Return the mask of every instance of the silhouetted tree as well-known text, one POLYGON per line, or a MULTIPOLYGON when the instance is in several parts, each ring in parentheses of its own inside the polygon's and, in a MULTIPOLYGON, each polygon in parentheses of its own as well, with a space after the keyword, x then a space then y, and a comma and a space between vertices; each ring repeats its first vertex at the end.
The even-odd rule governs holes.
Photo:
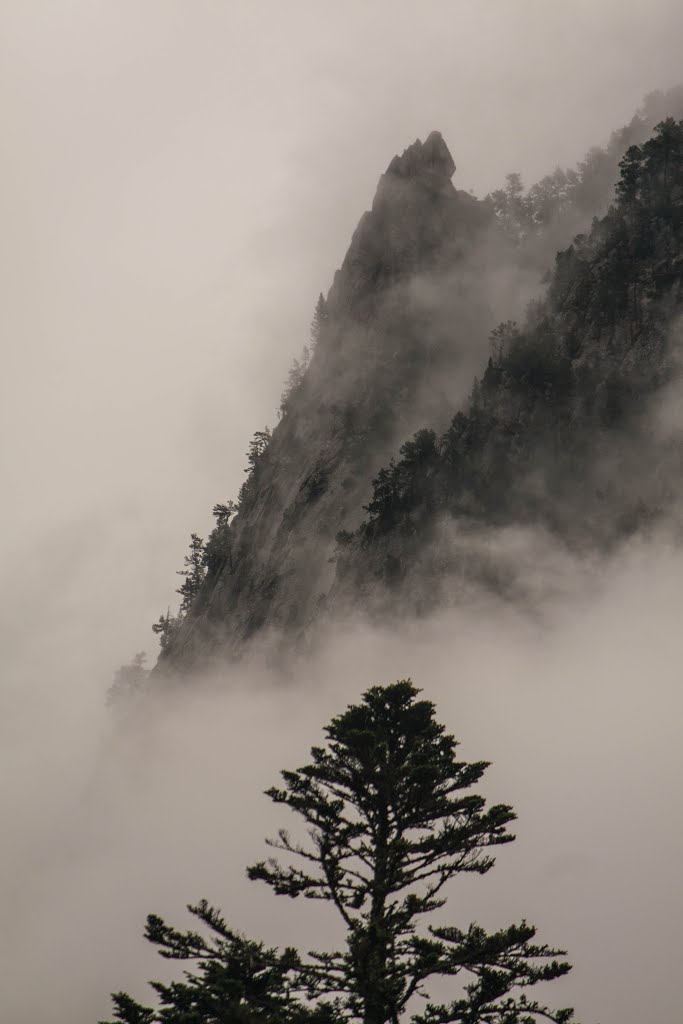
POLYGON ((163 958, 194 963, 197 974, 185 973, 186 981, 169 983, 151 982, 160 1004, 158 1009, 144 1006, 122 992, 113 994, 115 1020, 124 1024, 289 1024, 332 1024, 332 1019, 324 1007, 316 1011, 306 1008, 297 996, 300 986, 300 960, 293 948, 279 952, 247 939, 229 928, 217 910, 203 901, 187 908, 200 922, 208 936, 194 931, 182 932, 168 926, 156 915, 148 915, 145 936, 156 947, 163 958))
POLYGON ((280 416, 284 416, 289 410, 291 406, 292 400, 301 387, 307 369, 310 361, 311 354, 308 347, 304 346, 300 359, 294 359, 289 371, 286 383, 281 396, 279 410, 280 416))
POLYGON ((200 588, 206 574, 206 567, 204 559, 204 542, 196 533, 191 533, 189 552, 184 559, 184 568, 176 573, 184 577, 184 581, 176 591, 181 597, 180 611, 181 615, 187 612, 200 588))
POLYGON ((230 518, 240 510, 238 504, 231 499, 225 504, 219 503, 214 506, 213 514, 216 518, 216 527, 211 532, 204 547, 203 556, 203 564, 206 568, 208 573, 215 575, 231 560, 233 535, 230 526, 230 518))
POLYGON ((226 504, 218 503, 213 507, 212 514, 216 518, 218 527, 228 523, 229 519, 239 511, 239 505, 231 499, 226 504))
POLYGON ((263 431, 256 431, 252 439, 249 443, 249 450, 247 454, 248 467, 244 472, 250 472, 254 470, 263 457, 271 441, 271 430, 266 426, 263 431))
POLYGON ((314 350, 317 344, 324 326, 328 318, 327 304, 321 292, 316 304, 310 329, 311 348, 314 350))
POLYGON ((494 191, 487 197, 504 232, 513 243, 518 244, 529 232, 533 226, 533 215, 529 201, 525 194, 524 188, 520 174, 515 172, 507 174, 505 187, 494 191))
POLYGON ((216 527, 211 531, 203 550, 203 564, 209 574, 217 575, 227 563, 231 562, 233 537, 230 525, 230 518, 239 511, 239 505, 231 499, 226 503, 218 503, 214 506, 212 511, 216 521, 216 527))
POLYGON ((321 292, 316 304, 310 329, 310 347, 305 345, 302 350, 300 358, 295 358, 288 372, 288 376, 281 395, 279 413, 281 417, 289 412, 294 398, 300 390, 313 353, 319 340, 320 335, 328 316, 326 302, 321 292))
POLYGON ((248 464, 245 471, 248 475, 239 491, 238 504, 240 508, 248 506, 254 493, 254 485, 258 478, 259 471, 264 462, 272 437, 270 429, 266 426, 263 431, 256 431, 252 439, 249 443, 249 449, 247 453, 248 464))
POLYGON ((614 197, 614 185, 619 176, 619 165, 630 146, 643 144, 661 122, 667 118, 680 119, 683 115, 683 86, 678 85, 665 93, 655 92, 646 96, 641 107, 628 124, 613 133, 605 147, 592 147, 574 170, 557 168, 525 191, 519 174, 508 174, 505 187, 493 191, 487 198, 504 233, 519 251, 519 259, 542 270, 551 261, 556 250, 567 246, 577 232, 588 228, 592 217, 605 215, 614 197))
POLYGON ((456 758, 456 742, 435 719, 434 708, 407 679, 385 687, 374 687, 327 726, 327 745, 311 748, 312 763, 282 774, 285 786, 267 791, 275 803, 288 806, 304 819, 308 840, 301 844, 282 829, 270 845, 294 857, 295 865, 282 866, 273 858, 249 868, 249 878, 266 881, 278 894, 331 902, 347 927, 345 948, 336 952, 313 952, 304 957, 293 949, 271 950, 234 932, 205 901, 189 908, 210 935, 175 931, 154 914, 147 918, 146 936, 166 958, 195 962, 196 973, 186 972, 184 982, 151 983, 161 1002, 158 1009, 145 1007, 123 992, 113 995, 117 1022, 136 1024, 396 1024, 408 1014, 414 1024, 533 1024, 539 1017, 560 1024, 572 1021, 571 1009, 553 1010, 527 997, 525 989, 568 973, 570 965, 555 959, 564 953, 534 943, 535 929, 524 921, 490 934, 474 923, 467 928, 421 926, 422 920, 444 905, 446 885, 462 873, 486 874, 495 862, 489 850, 515 839, 506 829, 516 816, 508 805, 487 806, 483 797, 470 791, 488 767, 486 762, 467 763, 456 758), (424 986, 433 976, 460 977, 472 978, 452 1002, 428 1005, 424 1013, 412 1013, 414 996, 428 997, 424 986))
POLYGON ((159 636, 160 647, 162 652, 168 651, 171 647, 180 627, 182 619, 181 615, 175 616, 171 615, 169 607, 165 616, 162 614, 157 622, 152 625, 153 632, 159 636))
POLYGON ((474 924, 464 931, 454 928, 417 929, 422 918, 445 905, 444 886, 460 873, 487 873, 495 862, 488 849, 514 840, 506 828, 516 816, 507 804, 486 808, 484 798, 468 791, 480 780, 488 763, 469 763, 456 759, 456 741, 435 721, 434 705, 418 698, 419 691, 407 680, 385 687, 373 687, 365 693, 361 704, 350 707, 327 727, 328 746, 312 748, 312 762, 297 770, 283 772, 284 788, 271 788, 267 794, 278 804, 285 804, 303 818, 310 839, 305 844, 293 839, 284 828, 270 845, 297 858, 295 865, 282 866, 274 859, 252 866, 248 877, 263 880, 278 894, 328 901, 334 905, 348 930, 344 951, 312 954, 311 990, 319 995, 336 996, 348 1018, 368 1024, 393 1024, 404 1014, 413 995, 425 995, 425 982, 434 975, 456 976, 469 972, 475 979, 456 1002, 432 1007, 412 1020, 433 1024, 455 1021, 527 1024, 539 1016, 558 1022, 570 1021, 572 1010, 553 1011, 514 993, 516 989, 564 975, 571 967, 555 959, 561 952, 531 943, 536 931, 524 922, 490 935, 474 924))

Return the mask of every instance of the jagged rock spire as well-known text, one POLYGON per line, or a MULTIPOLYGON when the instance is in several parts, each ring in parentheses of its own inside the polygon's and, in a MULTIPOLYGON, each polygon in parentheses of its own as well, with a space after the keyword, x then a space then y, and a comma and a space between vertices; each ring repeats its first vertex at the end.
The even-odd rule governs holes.
POLYGON ((386 287, 392 287, 398 279, 434 269, 437 263, 443 268, 453 264, 489 215, 486 207, 465 192, 457 190, 451 180, 457 166, 440 132, 432 131, 423 142, 419 139, 393 158, 380 178, 371 209, 363 214, 354 234, 347 254, 328 297, 330 309, 342 311, 358 306, 364 293, 374 302, 386 287))
POLYGON ((439 131, 432 131, 423 144, 419 138, 400 155, 394 156, 387 169, 387 174, 405 178, 417 177, 421 175, 434 175, 443 180, 449 181, 456 170, 456 166, 447 145, 439 131))
POLYGON ((375 473, 418 426, 438 420, 440 408, 451 410, 443 380, 450 380, 461 360, 456 316, 450 306, 453 289, 442 288, 443 274, 453 274, 476 233, 491 215, 487 206, 452 185, 455 163, 440 133, 433 132, 392 159, 380 180, 370 209, 363 214, 327 298, 327 315, 310 364, 287 413, 276 426, 250 493, 230 525, 230 558, 207 579, 163 664, 170 666, 194 665, 214 654, 238 653, 255 636, 273 630, 289 637, 302 635, 323 608, 334 579, 338 532, 358 527, 375 473), (413 285, 418 280, 426 286, 417 294, 413 285))

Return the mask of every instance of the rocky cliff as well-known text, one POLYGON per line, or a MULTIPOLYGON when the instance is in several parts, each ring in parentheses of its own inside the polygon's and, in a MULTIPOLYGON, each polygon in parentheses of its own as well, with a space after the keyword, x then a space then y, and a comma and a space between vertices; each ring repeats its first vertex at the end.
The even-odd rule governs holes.
MULTIPOLYGON (((398 601, 416 611, 455 598, 452 582, 468 575, 497 588, 506 584, 491 558, 472 557, 471 534, 517 524, 543 529, 560 545, 604 551, 667 512, 678 498, 682 446, 678 430, 660 430, 655 399, 678 381, 680 358, 677 324, 681 311, 683 160, 682 125, 670 119, 649 142, 629 148, 622 162, 616 201, 605 216, 558 255, 544 294, 538 285, 549 191, 523 205, 515 192, 481 201, 453 187, 454 161, 438 131, 394 158, 381 178, 371 209, 362 216, 321 311, 316 347, 307 370, 292 389, 272 437, 261 436, 252 451, 252 468, 233 519, 224 516, 208 543, 205 578, 162 653, 160 668, 180 670, 241 653, 256 636, 303 637, 323 616, 356 607, 391 613, 398 601), (521 326, 513 321, 535 293, 521 326), (512 200, 525 215, 511 221, 512 200)), ((555 199, 552 239, 579 223, 593 164, 555 199)), ((608 204, 595 189, 588 207, 608 204)))
POLYGON ((326 314, 306 376, 287 402, 287 410, 255 461, 233 523, 221 528, 222 550, 210 561, 208 576, 163 661, 176 667, 199 662, 216 651, 234 652, 264 627, 299 634, 324 604, 335 574, 336 534, 359 527, 375 474, 405 436, 425 421, 446 422, 455 400, 471 376, 473 360, 480 358, 493 313, 484 289, 475 297, 471 292, 472 263, 486 258, 483 242, 495 225, 490 206, 453 187, 454 161, 440 133, 432 132, 423 143, 419 139, 393 160, 380 179, 371 210, 363 214, 326 300, 326 314), (468 314, 458 317, 458 307, 465 306, 468 314))
POLYGON ((491 333, 491 351, 484 374, 445 432, 422 428, 377 475, 365 522, 339 553, 333 597, 337 604, 366 599, 389 607, 399 594, 410 609, 437 606, 476 579, 503 591, 514 585, 514 565, 505 564, 500 548, 490 543, 497 530, 513 527, 544 532, 555 546, 574 552, 609 552, 638 531, 649 530, 666 515, 675 526, 680 522, 683 434, 680 404, 683 399, 683 123, 668 118, 644 145, 630 147, 622 160, 615 201, 607 214, 558 255, 545 297, 532 304, 521 327, 508 320, 491 333))

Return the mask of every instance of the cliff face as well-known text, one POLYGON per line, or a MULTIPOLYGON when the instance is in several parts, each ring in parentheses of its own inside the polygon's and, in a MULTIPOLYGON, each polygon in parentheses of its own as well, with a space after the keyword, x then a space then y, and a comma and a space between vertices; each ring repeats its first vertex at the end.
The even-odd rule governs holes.
POLYGON ((456 598, 468 576, 500 590, 510 584, 495 555, 483 554, 471 537, 511 526, 539 528, 565 548, 605 551, 669 510, 679 498, 683 446, 680 428, 661 430, 659 397, 681 377, 680 316, 683 306, 683 124, 670 120, 646 144, 630 147, 622 163, 616 201, 605 217, 558 255, 545 294, 534 299, 520 328, 509 319, 492 332, 502 315, 515 316, 500 300, 523 294, 514 253, 528 264, 528 231, 541 231, 533 203, 514 242, 493 201, 481 202, 453 187, 454 160, 436 131, 395 158, 381 177, 371 210, 363 215, 328 295, 317 344, 308 369, 289 397, 283 415, 270 440, 262 437, 233 522, 220 523, 210 540, 207 576, 161 658, 161 666, 176 670, 239 654, 252 639, 273 632, 294 642, 328 612, 423 610, 456 598), (474 372, 481 376, 467 398, 474 372))
POLYGON ((241 499, 239 513, 229 527, 223 527, 223 558, 217 558, 163 661, 178 668, 203 661, 218 652, 230 655, 264 627, 299 633, 325 603, 334 575, 335 534, 359 527, 374 475, 403 438, 427 419, 445 422, 453 404, 453 385, 464 358, 468 377, 472 353, 472 322, 454 319, 454 310, 462 298, 456 287, 444 287, 444 282, 457 281, 493 223, 490 207, 451 185, 455 164, 441 135, 435 132, 393 159, 379 183, 371 210, 363 215, 327 298, 327 315, 305 377, 293 395, 265 450, 258 458, 241 499))

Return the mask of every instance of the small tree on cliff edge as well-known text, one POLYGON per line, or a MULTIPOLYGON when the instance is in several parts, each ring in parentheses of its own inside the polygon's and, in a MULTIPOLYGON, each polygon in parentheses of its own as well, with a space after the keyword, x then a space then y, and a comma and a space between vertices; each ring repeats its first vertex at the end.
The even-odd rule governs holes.
POLYGON ((206 573, 206 568, 204 558, 204 542, 196 533, 191 533, 189 552, 184 558, 184 568, 176 573, 184 577, 183 584, 175 591, 181 596, 180 615, 186 614, 200 589, 206 573))
POLYGON ((321 333, 328 318, 327 304, 321 292, 317 301, 312 320, 310 329, 311 347, 314 350, 320 338, 321 333))
POLYGON ((539 1018, 566 1024, 574 1018, 571 1009, 553 1010, 527 997, 525 990, 538 982, 561 977, 571 966, 555 959, 564 952, 533 943, 535 929, 524 921, 490 934, 474 923, 465 930, 455 927, 419 927, 422 919, 445 904, 445 885, 461 872, 487 873, 494 864, 490 849, 515 839, 506 829, 515 816, 507 804, 486 808, 483 797, 469 792, 487 768, 487 762, 467 763, 456 759, 456 742, 435 720, 433 703, 418 699, 419 692, 408 680, 366 691, 361 703, 350 707, 327 726, 328 745, 312 748, 312 764, 282 773, 285 787, 268 790, 272 799, 295 810, 307 823, 309 840, 305 845, 294 841, 284 829, 270 845, 296 857, 297 866, 280 866, 274 858, 251 867, 249 877, 266 881, 279 894, 329 901, 336 907, 347 929, 345 948, 337 952, 314 952, 305 957, 293 950, 271 951, 228 930, 218 912, 204 903, 190 908, 214 937, 208 942, 194 932, 178 933, 154 915, 148 918, 147 937, 160 948, 162 956, 196 962, 199 973, 186 973, 187 983, 153 984, 163 1005, 157 1010, 140 1005, 124 993, 114 995, 116 1020, 128 1024, 394 1024, 407 1017, 415 1024, 534 1024, 539 1018), (434 976, 469 979, 452 1001, 415 1011, 414 996, 427 996, 425 985, 434 976))
POLYGON ((328 746, 312 748, 312 763, 294 771, 283 771, 284 788, 272 788, 267 795, 297 812, 308 825, 309 843, 299 844, 284 830, 268 844, 296 857, 298 865, 282 867, 274 858, 249 868, 248 877, 265 881, 279 894, 329 901, 336 907, 347 929, 346 949, 332 953, 315 953, 309 971, 311 992, 340 999, 344 1018, 369 1024, 397 1024, 414 995, 426 995, 425 983, 430 977, 468 974, 472 979, 460 998, 446 1005, 429 1005, 424 1013, 411 1019, 420 1024, 529 1024, 539 1016, 563 1024, 572 1018, 572 1010, 551 1011, 517 990, 565 975, 571 966, 556 959, 563 952, 532 944, 536 930, 523 922, 490 935, 475 924, 466 929, 429 927, 418 931, 419 920, 445 904, 444 885, 461 872, 486 874, 495 862, 488 849, 514 840, 506 826, 516 817, 509 805, 486 807, 484 798, 466 791, 480 780, 488 764, 457 761, 456 742, 435 720, 433 703, 417 699, 419 691, 407 680, 368 690, 361 704, 350 707, 327 726, 328 746))

